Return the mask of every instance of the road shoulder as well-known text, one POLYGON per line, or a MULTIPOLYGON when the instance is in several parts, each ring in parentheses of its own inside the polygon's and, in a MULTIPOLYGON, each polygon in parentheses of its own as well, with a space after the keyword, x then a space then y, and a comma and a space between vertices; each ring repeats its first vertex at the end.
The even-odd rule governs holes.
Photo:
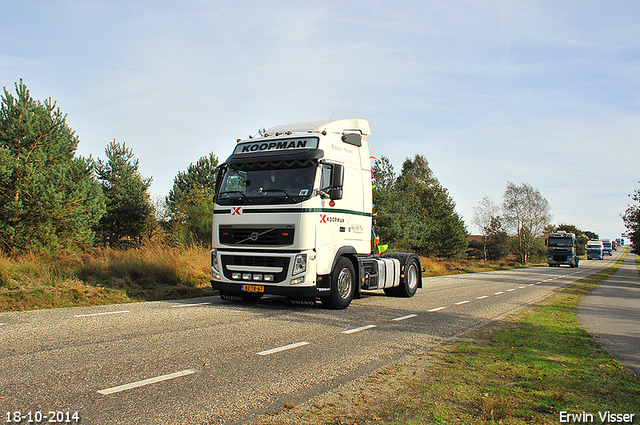
POLYGON ((584 329, 606 350, 623 365, 631 373, 640 379, 640 279, 635 262, 635 254, 628 254, 621 268, 613 275, 586 295, 578 305, 576 312, 580 325, 584 329))

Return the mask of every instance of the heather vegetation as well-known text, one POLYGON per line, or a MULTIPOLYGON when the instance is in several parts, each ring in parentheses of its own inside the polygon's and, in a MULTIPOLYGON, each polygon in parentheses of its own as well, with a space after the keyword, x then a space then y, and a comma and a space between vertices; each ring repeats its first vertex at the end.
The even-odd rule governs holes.
POLYGON ((125 249, 97 248, 83 252, 61 251, 54 255, 42 253, 25 252, 15 256, 0 256, 0 311, 106 304, 151 300, 171 299, 213 295, 209 282, 209 254, 207 249, 194 245, 179 245, 173 246, 155 241, 142 246, 125 249))

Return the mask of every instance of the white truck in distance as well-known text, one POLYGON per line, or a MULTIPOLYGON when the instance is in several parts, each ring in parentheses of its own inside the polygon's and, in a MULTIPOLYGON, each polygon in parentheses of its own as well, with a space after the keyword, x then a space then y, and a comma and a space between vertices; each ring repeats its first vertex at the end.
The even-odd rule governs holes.
POLYGON ((388 296, 412 297, 422 284, 420 258, 414 253, 389 253, 382 257, 372 254, 372 192, 370 159, 367 138, 370 133, 369 123, 363 119, 342 119, 344 120, 309 122, 273 127, 258 137, 238 141, 233 152, 218 171, 214 202, 211 260, 211 284, 225 300, 246 301, 257 300, 264 294, 284 295, 293 301, 314 303, 318 297, 326 308, 344 309, 365 290, 383 289, 388 296))
POLYGON ((604 248, 603 244, 601 240, 589 240, 586 246, 588 260, 592 259, 596 259, 600 260, 604 259, 604 248))

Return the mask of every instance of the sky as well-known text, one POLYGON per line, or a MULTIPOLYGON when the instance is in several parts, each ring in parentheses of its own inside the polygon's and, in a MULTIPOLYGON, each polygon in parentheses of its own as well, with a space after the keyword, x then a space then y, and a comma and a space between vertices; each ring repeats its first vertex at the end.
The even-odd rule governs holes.
POLYGON ((620 216, 632 201, 628 195, 640 186, 640 2, 608 0, 562 1, 332 1, 197 1, 5 0, 0 3, 0 86, 15 94, 15 84, 22 79, 35 100, 54 99, 79 139, 77 154, 105 159, 105 148, 113 139, 132 149, 144 177, 152 177, 151 195, 156 199, 167 195, 177 174, 211 152, 224 162, 237 142, 265 127, 304 121, 346 118, 367 118, 372 132, 368 139, 372 156, 389 158, 398 173, 405 159, 423 154, 442 186, 447 188, 471 234, 480 232, 472 223, 475 208, 485 195, 500 205, 507 183, 528 183, 549 200, 553 224, 568 223, 613 239, 626 230, 620 216))

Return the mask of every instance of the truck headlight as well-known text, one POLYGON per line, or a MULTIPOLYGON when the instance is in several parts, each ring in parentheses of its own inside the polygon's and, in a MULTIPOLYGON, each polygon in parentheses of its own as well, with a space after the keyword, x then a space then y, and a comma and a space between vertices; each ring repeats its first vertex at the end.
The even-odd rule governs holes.
POLYGON ((220 270, 217 253, 217 249, 214 249, 210 251, 211 259, 211 267, 217 272, 221 271, 220 270))
POLYGON ((306 270, 307 259, 307 255, 305 254, 297 254, 295 258, 293 271, 293 275, 298 275, 296 274, 304 273, 306 270))

